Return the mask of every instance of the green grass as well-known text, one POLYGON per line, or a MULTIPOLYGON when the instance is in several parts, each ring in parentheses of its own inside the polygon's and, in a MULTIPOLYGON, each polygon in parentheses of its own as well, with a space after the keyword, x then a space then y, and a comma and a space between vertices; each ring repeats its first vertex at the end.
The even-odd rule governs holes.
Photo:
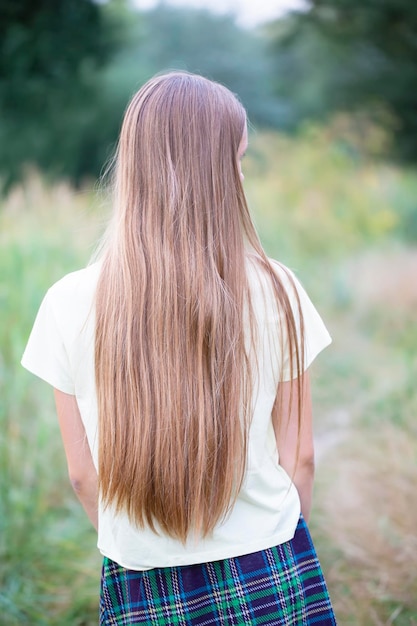
POLYGON ((99 559, 94 550, 95 539, 82 512, 75 502, 68 483, 62 447, 50 388, 21 369, 19 362, 40 301, 48 287, 63 274, 85 263, 90 249, 85 221, 90 200, 88 195, 77 196, 64 186, 49 190, 43 187, 38 178, 32 178, 25 189, 18 192, 4 204, 0 218, 1 224, 0 343, 1 349, 0 372, 0 607, 0 622, 9 626, 42 624, 97 624, 97 591, 99 582, 99 559))
MULTIPOLYGON (((268 253, 295 268, 321 312, 333 337, 333 345, 320 356, 313 369, 316 428, 319 450, 315 502, 311 525, 341 626, 417 625, 417 563, 415 490, 417 459, 417 358, 416 308, 417 296, 416 209, 417 174, 371 160, 355 137, 340 137, 335 129, 308 129, 294 140, 270 134, 254 136, 244 164, 248 197, 268 253)), ((103 210, 92 191, 76 193, 64 184, 49 188, 34 174, 0 206, 0 623, 10 626, 32 625, 89 626, 96 625, 100 564, 95 535, 70 489, 50 388, 23 370, 19 363, 36 311, 47 288, 65 273, 85 265, 101 227, 103 210)))

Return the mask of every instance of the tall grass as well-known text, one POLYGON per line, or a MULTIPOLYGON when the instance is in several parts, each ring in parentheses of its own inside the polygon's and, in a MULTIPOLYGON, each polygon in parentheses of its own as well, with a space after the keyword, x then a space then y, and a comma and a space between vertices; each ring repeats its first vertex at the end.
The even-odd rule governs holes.
POLYGON ((14 193, 2 206, 0 217, 0 261, 1 271, 0 294, 1 307, 0 336, 1 357, 0 367, 0 623, 9 626, 42 624, 93 624, 97 622, 97 597, 99 561, 94 549, 94 535, 70 492, 52 399, 52 391, 23 370, 19 363, 36 311, 47 288, 63 274, 83 265, 88 258, 93 218, 88 211, 91 201, 87 194, 76 194, 64 184, 49 190, 39 179, 32 176, 24 187, 14 193))
MULTIPOLYGON (((335 350, 351 362, 340 382, 346 385, 345 394, 339 386, 339 403, 349 417, 341 445, 331 451, 322 461, 318 475, 318 501, 313 527, 319 538, 337 611, 342 624, 413 626, 417 624, 417 508, 415 504, 415 489, 417 477, 417 357, 416 307, 417 303, 417 249, 406 249, 398 246, 368 252, 344 262, 349 271, 349 286, 352 296, 347 312, 341 315, 342 324, 333 318, 334 327, 337 331, 335 350)), ((335 382, 330 368, 323 378, 335 382)))
MULTIPOLYGON (((415 535, 417 512, 413 505, 416 480, 417 442, 416 416, 417 336, 415 326, 417 253, 410 244, 415 217, 409 194, 417 189, 417 175, 369 159, 357 139, 339 135, 334 129, 309 129, 293 140, 276 135, 253 136, 245 168, 245 183, 261 235, 269 253, 296 269, 329 326, 334 342, 314 366, 316 430, 319 455, 315 504, 311 524, 341 625, 410 625, 417 624, 417 555, 415 535)), ((96 624, 100 561, 95 545, 95 535, 69 487, 50 388, 21 369, 19 363, 36 311, 47 288, 65 273, 85 265, 101 227, 103 211, 92 192, 76 193, 64 184, 50 188, 33 175, 0 206, 0 623, 8 626, 33 625, 88 626, 96 624)))

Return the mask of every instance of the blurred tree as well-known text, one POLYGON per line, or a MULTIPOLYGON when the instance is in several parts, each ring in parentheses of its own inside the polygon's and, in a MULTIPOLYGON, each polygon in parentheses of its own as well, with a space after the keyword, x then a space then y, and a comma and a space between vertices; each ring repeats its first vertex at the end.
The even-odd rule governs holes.
POLYGON ((292 108, 287 104, 291 89, 280 99, 273 90, 273 64, 266 50, 268 40, 261 31, 244 29, 238 26, 233 15, 220 15, 197 9, 173 7, 162 2, 153 9, 145 12, 135 11, 126 0, 0 0, 0 181, 5 189, 23 176, 27 165, 34 164, 49 176, 64 177, 79 185, 84 178, 98 176, 116 141, 124 109, 131 95, 153 74, 170 69, 182 69, 203 74, 226 85, 240 97, 253 123, 261 126, 280 127, 292 124, 292 108))
POLYGON ((238 26, 233 15, 218 15, 203 9, 173 7, 162 2, 153 9, 140 14, 136 23, 137 43, 132 46, 116 60, 118 69, 113 78, 119 81, 124 74, 127 86, 129 74, 133 88, 139 77, 145 79, 157 72, 173 69, 182 69, 202 74, 224 84, 237 93, 248 110, 250 119, 258 125, 277 126, 281 114, 278 102, 271 89, 271 65, 266 53, 266 39, 252 30, 246 30, 238 26))
POLYGON ((265 50, 266 39, 254 31, 241 29, 231 15, 215 15, 206 10, 175 8, 162 2, 152 10, 144 12, 134 11, 127 0, 108 0, 100 3, 93 0, 0 0, 0 179, 6 188, 22 177, 27 164, 34 164, 50 176, 70 178, 77 185, 86 177, 99 174, 116 141, 123 111, 130 96, 154 73, 172 69, 185 69, 205 75, 223 83, 239 95, 248 110, 251 120, 258 125, 277 126, 285 113, 271 89, 271 65, 265 50))
POLYGON ((307 117, 320 117, 336 110, 368 110, 378 122, 392 130, 392 147, 395 155, 407 161, 417 162, 417 3, 413 0, 369 0, 359 3, 354 0, 311 0, 309 10, 303 13, 294 13, 287 19, 271 25, 268 33, 272 42, 271 49, 276 65, 275 93, 280 97, 286 99, 289 111, 288 126, 293 127, 307 117))
POLYGON ((0 0, 0 175, 6 188, 21 176, 26 163, 35 163, 45 170, 70 176, 77 182, 88 169, 92 149, 88 131, 95 103, 99 97, 98 70, 107 62, 116 42, 115 29, 101 7, 92 0, 0 0))

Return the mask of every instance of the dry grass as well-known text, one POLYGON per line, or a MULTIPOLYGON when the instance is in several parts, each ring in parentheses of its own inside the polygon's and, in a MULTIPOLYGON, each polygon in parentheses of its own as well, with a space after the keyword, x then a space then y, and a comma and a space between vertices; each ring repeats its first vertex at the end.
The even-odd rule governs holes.
POLYGON ((390 313, 400 317, 408 312, 413 312, 417 306, 417 248, 401 248, 388 250, 383 253, 374 250, 351 260, 348 264, 348 268, 350 288, 355 291, 358 305, 362 305, 364 309, 375 309, 379 308, 382 313, 390 313))
MULTIPOLYGON (((107 212, 104 199, 101 206, 102 214, 98 216, 99 195, 95 190, 88 188, 76 191, 65 182, 50 185, 33 170, 21 185, 12 189, 8 197, 2 200, 0 208, 1 214, 0 240, 7 244, 14 241, 21 247, 34 245, 33 238, 41 232, 43 242, 61 249, 62 254, 66 256, 69 252, 75 256, 80 254, 86 261, 105 223, 107 212)), ((59 254, 56 259, 59 263, 59 254)))
MULTIPOLYGON (((333 373, 335 386, 341 385, 339 392, 331 396, 327 417, 321 425, 326 427, 328 437, 340 435, 320 456, 317 483, 316 511, 313 517, 313 530, 321 554, 340 625, 371 626, 417 626, 417 512, 416 500, 417 468, 417 335, 416 328, 417 280, 417 250, 390 246, 379 250, 368 251, 345 262, 343 269, 349 298, 346 310, 334 312, 330 322, 334 329, 333 362, 351 360, 352 364, 345 378, 333 373), (331 422, 339 409, 345 419, 331 422), (339 401, 339 408, 334 404, 337 397, 339 401)), ((326 376, 332 385, 332 371, 326 376)))
POLYGON ((385 422, 378 430, 362 429, 324 459, 319 471, 320 506, 319 518, 327 520, 325 538, 334 548, 331 562, 326 569, 335 609, 341 624, 355 624, 363 626, 397 624, 417 624, 417 508, 415 504, 417 449, 417 438, 385 422))

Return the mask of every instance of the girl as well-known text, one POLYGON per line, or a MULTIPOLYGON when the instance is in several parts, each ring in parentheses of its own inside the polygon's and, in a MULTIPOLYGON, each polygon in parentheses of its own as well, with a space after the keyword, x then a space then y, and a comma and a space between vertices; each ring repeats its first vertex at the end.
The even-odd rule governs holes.
POLYGON ((308 366, 331 339, 308 297, 289 270, 266 257, 252 223, 243 192, 241 161, 247 146, 246 114, 240 102, 225 88, 200 76, 176 72, 152 78, 131 100, 123 122, 114 171, 114 213, 97 262, 62 279, 47 291, 21 363, 53 386, 71 482, 98 535, 98 546, 104 557, 100 604, 100 624, 269 625, 336 624, 327 589, 306 524, 310 511, 314 467, 311 405, 308 366))

